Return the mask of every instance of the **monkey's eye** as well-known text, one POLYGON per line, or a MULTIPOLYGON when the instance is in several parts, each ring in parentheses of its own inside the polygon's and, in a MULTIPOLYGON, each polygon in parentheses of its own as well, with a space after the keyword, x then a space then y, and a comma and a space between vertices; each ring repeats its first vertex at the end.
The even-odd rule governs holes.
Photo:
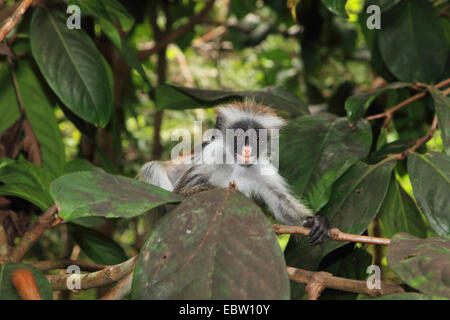
POLYGON ((235 132, 234 136, 237 137, 241 137, 242 135, 242 133, 240 132, 235 132))

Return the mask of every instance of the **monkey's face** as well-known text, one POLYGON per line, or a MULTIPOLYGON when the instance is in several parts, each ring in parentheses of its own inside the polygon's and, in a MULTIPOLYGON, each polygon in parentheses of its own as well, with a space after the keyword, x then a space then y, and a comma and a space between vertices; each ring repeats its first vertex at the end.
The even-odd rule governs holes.
POLYGON ((227 147, 230 153, 234 154, 234 162, 242 166, 250 166, 256 163, 261 154, 266 151, 267 131, 255 121, 248 119, 250 120, 242 120, 235 123, 227 130, 227 147))

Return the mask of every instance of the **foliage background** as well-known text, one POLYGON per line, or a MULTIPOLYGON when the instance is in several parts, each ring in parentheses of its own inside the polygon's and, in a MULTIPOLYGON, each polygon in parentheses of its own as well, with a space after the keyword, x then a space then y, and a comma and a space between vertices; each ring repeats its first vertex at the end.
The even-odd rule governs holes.
MULTIPOLYGON (((409 0, 321 0, 280 1, 276 0, 183 0, 127 1, 73 0, 67 1, 35 1, 3 44, 0 59, 0 147, 0 193, 2 197, 0 254, 6 254, 14 248, 36 217, 56 202, 62 205, 65 220, 84 218, 45 232, 24 259, 25 263, 66 257, 108 265, 120 263, 154 245, 147 232, 154 228, 170 242, 171 227, 156 223, 161 214, 143 214, 150 209, 165 203, 180 202, 179 198, 156 189, 145 189, 152 198, 133 196, 119 204, 114 202, 123 190, 134 190, 140 196, 143 186, 98 172, 134 177, 142 164, 149 160, 168 159, 175 142, 169 138, 175 128, 193 129, 193 120, 202 120, 205 128, 213 127, 215 117, 213 105, 250 96, 275 108, 291 122, 281 139, 280 168, 297 194, 315 211, 325 215, 342 231, 390 238, 402 231, 395 239, 414 241, 409 235, 424 239, 436 238, 443 242, 443 255, 425 268, 426 280, 421 280, 421 263, 410 268, 415 274, 408 274, 401 259, 387 261, 385 248, 328 242, 319 248, 310 248, 303 237, 278 237, 288 265, 311 270, 327 270, 337 276, 366 280, 366 267, 373 263, 382 266, 382 279, 402 284, 429 297, 448 298, 448 282, 434 276, 448 272, 450 219, 448 197, 450 193, 449 128, 450 110, 447 83, 438 89, 428 88, 449 78, 450 30, 447 1, 409 0), (67 30, 64 15, 69 4, 81 6, 82 31, 67 30), (380 5, 382 15, 380 30, 368 30, 366 8, 372 4, 380 5), (426 94, 389 115, 368 121, 362 118, 380 114, 417 94, 429 90, 432 94, 426 94), (104 219, 98 208, 93 208, 87 193, 112 204, 107 216, 127 219, 104 219)), ((246 233, 242 230, 235 233, 238 243, 226 243, 237 254, 251 261, 251 253, 245 252, 246 233)), ((101 297, 110 286, 74 294, 66 292, 55 297, 63 299, 101 297)), ((326 289, 320 299, 357 299, 365 296, 326 289)), ((20 1, 0 1, 0 21, 9 16, 20 1)), ((290 298, 305 298, 303 285, 290 282, 290 298)), ((218 200, 223 196, 230 214, 240 215, 232 196, 216 194, 218 200)), ((273 276, 280 281, 279 294, 271 297, 286 298, 287 276, 273 276)), ((285 261, 274 251, 267 261, 277 261, 267 269, 273 272, 285 261)), ((234 266, 222 267, 226 271, 247 272, 264 283, 264 272, 254 274, 234 266)), ((155 297, 153 293, 134 287, 134 298, 155 297)), ((138 266, 148 272, 135 277, 145 277, 156 266, 139 261, 138 266)), ((256 297, 254 288, 240 294, 218 297, 256 297)), ((197 268, 217 258, 204 253, 197 268)), ((197 297, 186 291, 182 297, 169 292, 162 298, 197 297)), ((233 292, 225 280, 217 280, 217 270, 211 281, 217 281, 233 292)), ((217 237, 225 237, 226 231, 217 229, 217 237)), ((268 229, 263 218, 258 230, 268 229)), ((425 244, 437 251, 434 240, 425 244)), ((272 245, 274 239, 259 239, 272 245)), ((243 227, 254 223, 243 219, 243 227)), ((422 253, 425 260, 430 251, 422 253)))

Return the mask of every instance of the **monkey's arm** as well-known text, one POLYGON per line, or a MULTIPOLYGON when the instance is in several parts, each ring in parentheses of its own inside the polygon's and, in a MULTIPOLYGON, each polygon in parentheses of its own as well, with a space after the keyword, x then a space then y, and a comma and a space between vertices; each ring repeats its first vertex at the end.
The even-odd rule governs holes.
POLYGON ((318 215, 314 216, 311 211, 292 195, 290 193, 281 177, 278 177, 281 179, 270 179, 273 180, 259 187, 259 197, 262 198, 274 215, 277 221, 290 225, 300 225, 311 228, 309 241, 313 245, 319 244, 327 237, 329 228, 329 223, 326 218, 318 215))

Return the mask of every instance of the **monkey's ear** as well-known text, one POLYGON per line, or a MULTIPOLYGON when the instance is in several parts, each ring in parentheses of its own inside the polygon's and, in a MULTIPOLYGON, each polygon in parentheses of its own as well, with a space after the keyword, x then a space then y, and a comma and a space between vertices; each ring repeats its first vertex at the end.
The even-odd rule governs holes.
POLYGON ((220 113, 218 113, 217 116, 216 121, 215 128, 219 130, 223 130, 224 129, 225 121, 224 116, 220 113))

